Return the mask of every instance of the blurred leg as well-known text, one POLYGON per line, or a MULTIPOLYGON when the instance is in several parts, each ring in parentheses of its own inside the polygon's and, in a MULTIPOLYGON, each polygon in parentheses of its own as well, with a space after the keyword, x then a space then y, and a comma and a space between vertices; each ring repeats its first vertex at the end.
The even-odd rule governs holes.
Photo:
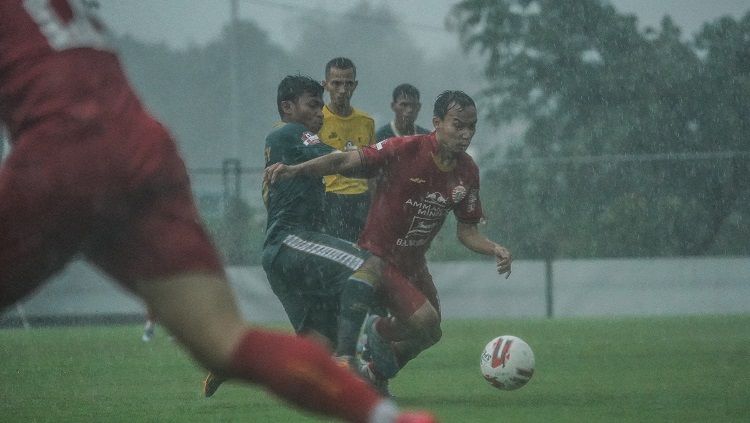
POLYGON ((185 345, 194 357, 210 370, 222 373, 228 367, 231 355, 237 341, 246 328, 236 304, 229 285, 222 276, 206 273, 190 273, 179 276, 148 281, 136 281, 133 288, 137 294, 143 298, 154 317, 172 333, 178 341, 185 345))
POLYGON ((367 422, 371 413, 382 401, 375 391, 353 374, 337 365, 331 358, 327 350, 309 339, 257 329, 249 328, 242 320, 228 284, 223 277, 204 273, 194 273, 175 277, 148 281, 137 281, 133 288, 146 302, 158 320, 176 336, 199 362, 215 373, 263 385, 278 395, 296 405, 312 411, 334 416, 350 422, 367 422))

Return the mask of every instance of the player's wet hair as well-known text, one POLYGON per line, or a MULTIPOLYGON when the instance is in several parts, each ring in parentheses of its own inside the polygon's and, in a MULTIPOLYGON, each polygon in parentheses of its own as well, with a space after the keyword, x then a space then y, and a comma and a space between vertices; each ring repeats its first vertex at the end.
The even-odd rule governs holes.
POLYGON ((470 106, 472 107, 476 107, 474 100, 469 95, 462 91, 454 90, 448 90, 439 94, 435 102, 433 112, 433 116, 443 119, 447 113, 451 108, 458 107, 460 110, 470 106))
POLYGON ((399 97, 403 96, 407 98, 413 98, 417 100, 421 99, 419 91, 416 87, 412 85, 407 83, 403 83, 394 88, 392 95, 393 102, 396 102, 399 97))
POLYGON ((281 105, 282 101, 295 101, 300 97, 306 93, 308 93, 314 96, 323 96, 323 86, 317 81, 307 76, 301 75, 287 75, 280 83, 277 90, 277 106, 279 114, 282 119, 284 117, 281 105))
POLYGON ((326 79, 328 78, 331 68, 335 68, 344 70, 349 69, 353 70, 354 77, 356 80, 356 67, 352 61, 348 58, 344 57, 339 57, 332 59, 326 64, 325 69, 325 75, 326 79))

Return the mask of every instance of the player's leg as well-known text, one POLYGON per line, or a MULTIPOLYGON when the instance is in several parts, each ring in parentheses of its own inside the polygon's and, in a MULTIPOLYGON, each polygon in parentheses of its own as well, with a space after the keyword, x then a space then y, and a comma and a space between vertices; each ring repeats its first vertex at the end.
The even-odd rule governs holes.
POLYGON ((358 339, 368 312, 375 303, 375 291, 382 273, 383 263, 377 256, 370 256, 363 265, 348 277, 343 286, 340 298, 340 312, 338 326, 336 356, 352 358, 356 356, 358 339))
POLYGON ((181 214, 179 204, 190 197, 178 198, 137 216, 127 230, 119 231, 88 254, 90 259, 111 275, 128 286, 143 299, 156 318, 190 353, 199 363, 217 375, 263 385, 287 401, 311 411, 337 417, 350 422, 366 422, 374 412, 384 412, 393 417, 395 409, 355 375, 337 365, 325 348, 306 338, 248 327, 243 321, 220 263, 204 231, 191 213, 181 214), (188 269, 180 273, 174 270, 181 267, 188 269), (160 261, 152 261, 153 257, 159 257, 160 261))
POLYGON ((325 289, 320 285, 324 282, 319 275, 319 269, 313 267, 313 262, 317 257, 309 252, 281 246, 271 263, 264 263, 264 269, 271 288, 281 303, 290 322, 296 334, 312 337, 332 349, 335 344, 336 335, 320 316, 325 315, 325 310, 332 310, 336 307, 337 297, 336 290, 332 288, 325 289))
POLYGON ((149 342, 154 337, 155 331, 156 321, 155 323, 155 318, 149 309, 147 307, 146 314, 146 319, 144 325, 142 337, 142 342, 149 342))
MULTIPOLYGON (((367 311, 372 304, 375 280, 379 271, 379 261, 353 243, 324 234, 313 232, 301 232, 286 237, 273 264, 274 272, 269 272, 269 279, 273 285, 277 285, 274 290, 280 298, 294 294, 304 287, 317 298, 332 298, 335 302, 334 306, 338 312, 338 319, 329 338, 335 343, 337 355, 352 362, 355 354, 357 340, 367 311), (293 288, 286 288, 272 279, 280 279, 293 288)), ((326 325, 312 328, 324 333, 330 333, 330 327, 326 325)), ((319 305, 320 299, 313 302, 319 305)), ((285 304, 286 310, 291 309, 285 304)))
POLYGON ((375 317, 367 321, 365 329, 372 354, 372 364, 369 368, 379 377, 388 379, 393 377, 405 364, 425 349, 437 342, 441 338, 439 303, 436 290, 429 274, 425 267, 409 277, 394 266, 387 264, 383 273, 382 284, 388 307, 393 315, 389 317, 375 317))
MULTIPOLYGON (((339 331, 339 293, 342 283, 363 260, 365 253, 350 243, 316 232, 300 232, 287 236, 271 256, 265 257, 264 266, 269 283, 274 293, 280 300, 295 333, 314 339, 331 348, 336 347, 339 331)), ((204 396, 211 397, 225 380, 219 375, 209 373, 204 381, 203 388, 204 396)), ((352 338, 354 348, 364 315, 362 316, 352 338)), ((345 361, 348 365, 353 359, 346 358, 345 361)), ((354 363, 353 368, 359 368, 358 363, 354 363)), ((363 282, 357 281, 357 286, 363 282)))
POLYGON ((412 279, 417 287, 427 300, 430 307, 428 313, 421 313, 419 322, 425 330, 421 332, 423 336, 415 336, 399 341, 394 344, 394 349, 398 358, 401 367, 405 366, 407 362, 414 358, 420 353, 438 342, 442 338, 441 319, 441 310, 437 290, 427 269, 424 266, 420 271, 415 274, 412 279))
POLYGON ((198 273, 135 283, 134 289, 149 305, 161 323, 168 328, 198 361, 216 374, 262 385, 292 404, 314 412, 336 417, 345 421, 366 423, 423 422, 435 422, 434 418, 424 413, 398 413, 394 404, 381 398, 354 374, 338 366, 330 357, 328 350, 307 338, 272 332, 246 326, 242 320, 228 284, 224 278, 216 275, 198 273))
POLYGON ((441 338, 440 323, 441 319, 439 302, 436 289, 427 268, 423 265, 406 274, 396 267, 389 264, 384 268, 382 284, 393 318, 387 319, 380 319, 377 323, 379 331, 394 341, 402 341, 406 339, 418 339, 431 346, 441 338))
POLYGON ((304 338, 246 327, 241 318, 228 284, 221 276, 196 273, 162 279, 135 282, 134 291, 144 299, 160 321, 188 350, 201 364, 217 374, 263 385, 286 400, 306 409, 338 417, 351 422, 367 422, 371 413, 381 402, 380 398, 353 374, 341 368, 332 361, 327 350, 316 343, 304 338))

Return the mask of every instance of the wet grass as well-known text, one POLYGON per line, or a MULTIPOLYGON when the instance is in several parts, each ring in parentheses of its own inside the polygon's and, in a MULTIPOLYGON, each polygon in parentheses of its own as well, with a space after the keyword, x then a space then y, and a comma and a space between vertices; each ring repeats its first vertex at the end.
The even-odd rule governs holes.
MULTIPOLYGON (((403 408, 431 408, 446 422, 750 422, 750 316, 666 317, 662 318, 483 320, 445 322, 443 341, 411 362, 392 383, 392 390, 403 408), (528 386, 513 392, 497 391, 486 383, 478 373, 479 354, 487 341, 500 334, 512 334, 524 338, 536 352, 536 373, 528 386)), ((151 343, 140 342, 140 326, 113 326, 0 330, 0 416, 9 421, 59 422, 327 422, 289 408, 259 388, 229 382, 211 399, 201 398, 201 383, 204 373, 161 331, 151 343)))

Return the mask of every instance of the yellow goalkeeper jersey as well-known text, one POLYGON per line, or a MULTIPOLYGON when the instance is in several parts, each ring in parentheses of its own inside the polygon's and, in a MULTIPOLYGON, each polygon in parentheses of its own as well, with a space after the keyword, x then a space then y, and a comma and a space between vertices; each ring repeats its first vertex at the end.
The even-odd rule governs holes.
MULTIPOLYGON (((374 121, 368 114, 355 108, 349 116, 344 117, 334 114, 327 105, 323 109, 323 125, 318 134, 322 141, 326 144, 341 151, 349 151, 376 143, 374 121)), ((368 189, 367 179, 350 178, 339 175, 330 175, 324 177, 327 192, 348 195, 365 193, 368 189)))

